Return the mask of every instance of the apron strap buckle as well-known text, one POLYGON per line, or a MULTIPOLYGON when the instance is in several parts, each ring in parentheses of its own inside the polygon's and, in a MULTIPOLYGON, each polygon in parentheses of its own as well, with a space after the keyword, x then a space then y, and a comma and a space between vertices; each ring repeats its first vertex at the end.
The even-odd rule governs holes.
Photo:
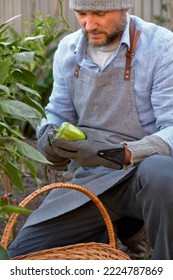
POLYGON ((135 34, 135 27, 134 22, 131 18, 130 25, 130 48, 131 49, 127 50, 126 55, 126 63, 125 68, 124 79, 125 81, 129 81, 130 80, 131 72, 131 67, 132 59, 135 53, 135 50, 138 39, 140 35, 141 31, 138 30, 135 34))

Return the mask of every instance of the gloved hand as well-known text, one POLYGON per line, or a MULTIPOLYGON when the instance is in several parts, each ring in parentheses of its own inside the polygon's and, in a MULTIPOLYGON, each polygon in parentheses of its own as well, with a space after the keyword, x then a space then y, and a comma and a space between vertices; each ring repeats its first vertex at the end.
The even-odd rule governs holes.
POLYGON ((76 162, 81 166, 86 167, 92 167, 103 166, 114 169, 122 169, 124 161, 125 153, 125 147, 120 144, 112 144, 105 139, 100 133, 101 132, 94 131, 90 129, 82 128, 80 127, 87 136, 87 140, 74 141, 58 139, 53 137, 51 141, 53 151, 63 157, 72 159, 76 162))
POLYGON ((50 133, 54 130, 56 126, 52 124, 49 124, 42 127, 38 136, 38 150, 53 164, 48 166, 50 167, 49 168, 60 171, 65 171, 67 170, 67 166, 71 159, 62 157, 52 149, 51 142, 49 137, 49 133, 50 133))

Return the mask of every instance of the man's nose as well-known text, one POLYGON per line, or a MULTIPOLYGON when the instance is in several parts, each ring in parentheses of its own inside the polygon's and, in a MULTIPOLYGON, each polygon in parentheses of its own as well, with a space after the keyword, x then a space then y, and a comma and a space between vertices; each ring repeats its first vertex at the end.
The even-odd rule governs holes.
POLYGON ((97 29, 98 24, 97 23, 95 19, 94 15, 89 15, 86 17, 85 28, 88 32, 89 31, 97 29))

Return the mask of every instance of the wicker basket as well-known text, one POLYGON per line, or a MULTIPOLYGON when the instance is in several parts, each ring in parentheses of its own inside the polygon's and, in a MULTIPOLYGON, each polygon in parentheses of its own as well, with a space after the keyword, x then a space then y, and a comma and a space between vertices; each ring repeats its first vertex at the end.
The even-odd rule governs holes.
MULTIPOLYGON (((45 186, 42 188, 35 191, 23 200, 20 204, 20 206, 25 207, 36 197, 44 192, 46 192, 56 188, 67 188, 74 189, 81 192, 89 197, 95 204, 98 208, 105 222, 107 228, 109 240, 109 244, 99 243, 94 242, 84 243, 77 244, 54 248, 43 250, 37 252, 31 253, 13 258, 13 260, 127 260, 131 259, 124 253, 116 248, 116 243, 113 225, 107 211, 100 200, 91 192, 83 187, 77 185, 66 183, 55 183, 45 186)), ((7 249, 12 230, 15 223, 20 213, 13 213, 10 218, 5 228, 3 236, 1 241, 1 245, 6 249, 7 249)))

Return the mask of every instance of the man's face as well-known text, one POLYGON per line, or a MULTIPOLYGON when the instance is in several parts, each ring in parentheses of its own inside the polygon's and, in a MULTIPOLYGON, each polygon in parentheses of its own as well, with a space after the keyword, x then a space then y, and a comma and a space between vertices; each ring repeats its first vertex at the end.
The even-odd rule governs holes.
POLYGON ((103 12, 81 11, 75 11, 75 13, 76 17, 84 32, 90 44, 94 47, 100 47, 110 45, 110 44, 115 42, 120 39, 124 30, 126 26, 126 17, 127 9, 125 10, 126 9, 122 10, 103 12))

